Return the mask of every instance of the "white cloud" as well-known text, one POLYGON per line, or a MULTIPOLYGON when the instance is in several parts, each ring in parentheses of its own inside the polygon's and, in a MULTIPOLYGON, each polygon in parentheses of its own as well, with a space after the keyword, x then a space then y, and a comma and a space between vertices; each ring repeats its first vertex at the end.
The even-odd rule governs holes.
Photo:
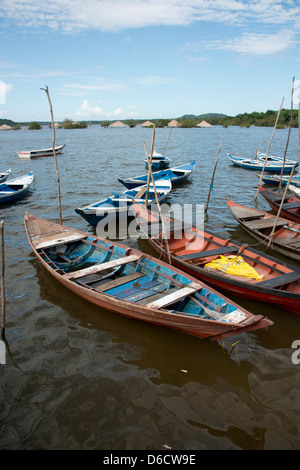
POLYGON ((223 23, 241 24, 249 20, 263 23, 280 24, 293 24, 297 26, 297 16, 299 19, 300 9, 298 1, 268 0, 136 0, 84 0, 52 0, 51 2, 44 0, 1 0, 0 9, 0 16, 7 21, 12 20, 25 29, 42 27, 44 31, 50 29, 55 30, 59 29, 67 33, 90 29, 106 31, 117 31, 128 29, 164 25, 187 25, 197 21, 213 21, 223 23))
POLYGON ((294 33, 290 31, 283 30, 273 34, 267 34, 245 33, 241 36, 231 40, 225 41, 216 40, 216 41, 207 42, 205 46, 210 49, 222 50, 258 56, 264 56, 281 52, 289 48, 295 44, 294 33))
POLYGON ((124 111, 124 108, 119 107, 111 111, 105 111, 100 107, 96 105, 91 105, 88 100, 83 100, 81 105, 73 115, 74 118, 84 120, 94 119, 98 120, 99 119, 103 120, 105 119, 109 120, 120 119, 126 119, 129 117, 133 118, 133 117, 137 116, 137 113, 133 111, 124 111))

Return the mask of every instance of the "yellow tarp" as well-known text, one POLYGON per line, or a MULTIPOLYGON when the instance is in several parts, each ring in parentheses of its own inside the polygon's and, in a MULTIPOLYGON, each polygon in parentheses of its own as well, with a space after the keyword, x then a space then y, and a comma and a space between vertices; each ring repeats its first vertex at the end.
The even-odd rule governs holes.
POLYGON ((208 263, 203 267, 219 270, 224 272, 230 274, 241 276, 258 280, 262 280, 263 276, 258 274, 256 270, 249 265, 241 256, 236 256, 234 255, 226 257, 221 255, 220 258, 216 259, 208 263))

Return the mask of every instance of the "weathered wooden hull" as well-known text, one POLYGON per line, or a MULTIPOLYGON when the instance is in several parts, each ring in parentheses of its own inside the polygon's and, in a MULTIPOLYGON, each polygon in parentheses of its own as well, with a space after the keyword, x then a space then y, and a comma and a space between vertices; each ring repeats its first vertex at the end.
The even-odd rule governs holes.
MULTIPOLYGON (((218 249, 209 249, 204 250, 200 248, 195 251, 184 249, 175 249, 176 243, 172 244, 172 239, 167 235, 171 256, 171 261, 173 265, 194 277, 219 290, 249 299, 273 304, 300 315, 300 270, 294 267, 265 254, 214 235, 210 232, 201 232, 196 229, 193 232, 198 234, 207 243, 219 246, 218 249), (226 256, 234 253, 242 255, 247 261, 251 260, 255 263, 260 264, 267 274, 265 279, 260 281, 244 278, 216 270, 211 270, 204 268, 205 264, 213 258, 217 258, 221 254, 226 256), (195 259, 195 261, 188 261, 189 255, 193 256, 193 254, 197 255, 190 260, 195 259), (292 286, 288 289, 283 289, 284 286, 292 286)), ((148 236, 142 225, 141 228, 156 251, 167 260, 168 256, 167 250, 163 246, 157 236, 148 236)), ((143 215, 148 211, 140 206, 135 205, 137 221, 147 220, 147 216, 143 215)))
POLYGON ((300 224, 283 218, 278 217, 276 227, 274 232, 273 227, 276 221, 276 216, 265 212, 239 205, 228 199, 226 202, 233 216, 243 228, 248 233, 256 239, 260 241, 265 245, 269 245, 269 238, 273 230, 273 235, 270 246, 272 249, 294 260, 300 260, 300 224))
MULTIPOLYGON (((43 226, 39 225, 37 230, 34 224, 38 219, 26 213, 25 220, 25 226, 29 242, 34 253, 43 266, 63 285, 77 295, 91 303, 107 310, 129 318, 150 323, 156 325, 170 328, 200 338, 209 338, 216 340, 246 331, 250 331, 269 326, 273 323, 259 314, 255 316, 246 311, 234 303, 230 301, 238 309, 246 314, 248 319, 244 325, 235 323, 230 324, 223 321, 209 320, 203 320, 196 316, 173 313, 172 311, 164 309, 159 310, 145 306, 115 298, 102 292, 97 291, 73 280, 71 276, 76 276, 76 273, 67 274, 62 272, 53 264, 46 263, 42 244, 36 241, 43 230, 43 226)), ((61 236, 60 242, 63 242, 64 238, 59 230, 62 226, 55 224, 50 224, 53 231, 53 237, 61 236)), ((69 237, 74 235, 74 239, 79 235, 86 236, 87 234, 65 227, 69 237)), ((188 278, 191 283, 188 285, 201 285, 196 283, 195 279, 184 274, 185 278, 188 278)), ((139 251, 130 249, 132 257, 141 255, 139 251)), ((183 273, 175 268, 172 268, 172 273, 181 276, 183 273)), ((159 262, 160 266, 169 270, 170 266, 164 262, 159 262)), ((222 298, 226 302, 227 299, 213 289, 209 290, 222 298)), ((142 256, 152 261, 153 259, 157 265, 157 260, 146 255, 142 256)), ((114 242, 114 246, 121 248, 128 248, 114 242)), ((48 240, 50 232, 46 225, 48 240)), ((99 238, 93 237, 95 241, 90 243, 96 243, 99 238)), ((204 287, 203 282, 200 287, 204 287)))
MULTIPOLYGON (((295 197, 291 197, 287 196, 282 206, 280 213, 281 216, 290 220, 300 223, 300 200, 295 197)), ((265 198, 271 208, 277 213, 280 207, 283 194, 279 194, 278 192, 268 190, 260 186, 259 187, 259 191, 261 195, 265 198)))

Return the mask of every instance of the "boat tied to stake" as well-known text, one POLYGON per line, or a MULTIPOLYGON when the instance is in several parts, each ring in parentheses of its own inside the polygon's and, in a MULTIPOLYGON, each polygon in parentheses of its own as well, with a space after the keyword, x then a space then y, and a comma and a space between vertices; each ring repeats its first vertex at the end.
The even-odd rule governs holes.
POLYGON ((29 242, 36 257, 48 272, 64 286, 75 294, 96 305, 114 313, 134 319, 169 328, 201 338, 209 338, 216 340, 241 333, 271 326, 273 322, 262 315, 254 315, 205 284, 186 274, 172 266, 132 248, 36 217, 26 212, 24 223, 29 242))

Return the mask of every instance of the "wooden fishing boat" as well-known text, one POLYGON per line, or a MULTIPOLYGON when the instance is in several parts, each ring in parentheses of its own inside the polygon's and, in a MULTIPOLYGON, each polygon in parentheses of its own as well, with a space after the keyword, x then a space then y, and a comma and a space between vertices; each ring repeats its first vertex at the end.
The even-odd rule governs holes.
POLYGON ((13 179, 8 182, 3 182, 5 183, 0 184, 0 204, 9 203, 16 200, 21 198, 26 195, 26 194, 34 180, 34 174, 35 173, 31 172, 26 175, 13 179))
MULTIPOLYGON (((279 184, 282 179, 282 185, 286 185, 290 178, 290 176, 286 176, 282 175, 282 178, 280 175, 276 174, 273 175, 263 174, 262 178, 262 182, 267 183, 265 184, 279 185, 279 184)), ((292 184, 297 187, 300 187, 300 177, 298 173, 297 174, 293 174, 291 180, 291 184, 292 184)), ((261 174, 256 174, 257 178, 261 178, 261 174)))
POLYGON ((5 171, 0 173, 0 183, 1 183, 5 182, 11 173, 11 169, 9 169, 5 171))
POLYGON ((270 235, 273 233, 270 247, 280 253, 295 260, 300 260, 300 223, 295 222, 279 217, 276 222, 276 216, 266 212, 240 205, 228 199, 226 202, 233 216, 246 231, 255 238, 260 241, 265 245, 269 244, 270 235), (274 231, 272 230, 277 222, 274 231))
POLYGON ((209 231, 204 231, 192 226, 184 227, 183 222, 169 218, 164 217, 166 233, 163 232, 158 213, 150 212, 140 204, 134 204, 133 209, 143 234, 158 253, 168 260, 168 248, 170 253, 170 260, 173 265, 219 290, 249 299, 270 303, 300 315, 300 270, 288 264, 246 246, 233 242, 229 239, 222 238, 209 231), (221 270, 213 269, 212 265, 215 260, 221 260, 221 270), (243 263, 247 263, 251 272, 251 277, 247 277, 247 270, 243 271, 243 263), (229 264, 227 270, 222 257, 229 264), (240 255, 242 259, 241 269, 238 268, 238 263, 241 262, 240 255), (253 269, 256 274, 252 277, 253 269), (232 263, 233 268, 229 269, 232 263))
POLYGON ((215 340, 272 325, 272 322, 261 315, 252 314, 201 282, 173 267, 139 251, 126 246, 38 218, 26 213, 24 222, 29 242, 34 253, 43 266, 64 286, 91 303, 110 311, 130 318, 173 329, 201 338, 210 338, 215 340))
MULTIPOLYGON (((30 159, 40 157, 54 156, 53 148, 47 148, 45 149, 32 150, 24 151, 18 151, 17 153, 19 157, 19 158, 26 159, 30 159)), ((56 155, 57 155, 61 154, 63 149, 65 146, 65 144, 60 145, 55 147, 55 151, 56 155)))
MULTIPOLYGON (((277 156, 273 155, 268 155, 259 151, 257 153, 257 158, 263 161, 267 160, 269 162, 283 162, 285 158, 277 156)), ((298 163, 293 160, 289 159, 285 159, 285 163, 289 163, 293 165, 293 164, 298 163)))
POLYGON ((263 170, 267 172, 278 173, 284 172, 282 174, 287 174, 291 172, 293 168, 295 168, 300 164, 296 162, 292 163, 275 162, 271 161, 266 163, 260 159, 250 159, 238 157, 227 154, 230 161, 235 165, 245 169, 254 170, 263 170))
MULTIPOLYGON (((131 212, 131 207, 133 203, 133 198, 136 202, 145 203, 147 191, 147 184, 142 186, 125 191, 120 194, 114 194, 109 197, 81 208, 79 207, 75 209, 75 212, 82 216, 88 223, 95 227, 103 220, 113 222, 122 217, 135 217, 131 212)), ((155 181, 155 187, 158 199, 160 202, 168 196, 172 188, 171 180, 165 179, 155 181)), ((152 182, 149 186, 148 199, 148 205, 155 203, 156 199, 153 185, 152 182)))
MULTIPOLYGON (((159 170, 167 168, 170 164, 171 160, 170 158, 158 153, 154 151, 152 155, 152 169, 157 170, 159 170)), ((151 158, 149 157, 145 157, 144 162, 145 160, 146 167, 148 167, 148 158, 151 158)))
MULTIPOLYGON (((167 169, 164 169, 153 173, 153 177, 155 181, 160 179, 165 178, 169 179, 173 185, 183 181, 183 180, 187 179, 189 175, 193 172, 195 165, 195 160, 193 162, 183 165, 167 169)), ((135 177, 124 179, 118 179, 119 182, 124 185, 127 189, 131 189, 143 185, 147 182, 148 174, 143 174, 145 175, 140 175, 135 177)))
MULTIPOLYGON (((280 215, 285 218, 300 223, 300 200, 296 197, 291 197, 288 193, 285 198, 282 206, 280 215)), ((277 213, 280 207, 283 196, 283 193, 278 192, 269 190, 259 185, 259 191, 261 195, 265 198, 271 208, 277 213)))

